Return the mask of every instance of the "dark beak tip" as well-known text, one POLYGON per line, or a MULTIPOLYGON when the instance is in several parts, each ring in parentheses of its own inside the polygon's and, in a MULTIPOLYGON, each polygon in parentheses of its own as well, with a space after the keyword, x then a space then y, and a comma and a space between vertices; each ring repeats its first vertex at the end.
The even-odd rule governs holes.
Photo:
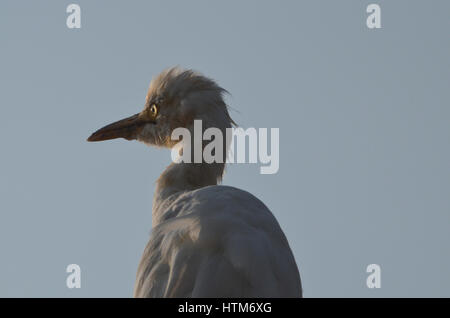
POLYGON ((95 133, 91 134, 86 140, 88 142, 94 142, 98 141, 98 139, 95 133))

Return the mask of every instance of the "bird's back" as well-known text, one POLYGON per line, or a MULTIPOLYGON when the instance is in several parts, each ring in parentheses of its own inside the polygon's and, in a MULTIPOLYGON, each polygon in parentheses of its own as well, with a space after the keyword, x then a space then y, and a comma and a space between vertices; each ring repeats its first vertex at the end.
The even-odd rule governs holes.
POLYGON ((197 190, 184 192, 164 204, 164 215, 166 219, 154 227, 138 268, 134 292, 134 297, 302 297, 302 292, 300 278, 296 263, 285 236, 275 218, 265 205, 250 193, 229 186, 209 186, 197 190))

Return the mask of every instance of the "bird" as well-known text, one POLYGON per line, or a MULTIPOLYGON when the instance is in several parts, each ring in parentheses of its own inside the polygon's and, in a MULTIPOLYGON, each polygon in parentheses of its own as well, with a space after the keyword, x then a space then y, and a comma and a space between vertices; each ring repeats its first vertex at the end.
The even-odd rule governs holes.
MULTIPOLYGON (((157 180, 152 203, 152 222, 150 236, 138 266, 134 288, 133 297, 142 298, 296 298, 304 297, 298 267, 287 239, 277 220, 265 204, 249 192, 234 187, 221 184, 225 168, 225 160, 208 163, 201 158, 200 162, 171 162, 157 180)), ((171 138, 171 132, 179 127, 193 131, 194 120, 201 120, 203 130, 213 127, 220 129, 225 134, 225 130, 236 125, 230 116, 224 97, 228 92, 211 79, 196 71, 175 66, 166 69, 151 80, 143 110, 133 116, 114 122, 94 132, 87 140, 93 142, 122 138, 128 140, 137 140, 148 145, 173 149, 180 142, 171 138)), ((225 142, 223 157, 227 154, 229 143, 225 142)), ((184 153, 182 147, 178 153, 184 153)))

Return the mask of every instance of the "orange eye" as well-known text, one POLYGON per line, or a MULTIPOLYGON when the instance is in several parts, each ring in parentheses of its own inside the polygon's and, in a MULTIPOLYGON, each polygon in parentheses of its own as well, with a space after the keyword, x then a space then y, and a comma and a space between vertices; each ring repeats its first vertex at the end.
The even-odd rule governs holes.
POLYGON ((156 105, 154 103, 150 108, 150 112, 152 116, 152 117, 156 117, 157 113, 158 113, 158 109, 156 105))

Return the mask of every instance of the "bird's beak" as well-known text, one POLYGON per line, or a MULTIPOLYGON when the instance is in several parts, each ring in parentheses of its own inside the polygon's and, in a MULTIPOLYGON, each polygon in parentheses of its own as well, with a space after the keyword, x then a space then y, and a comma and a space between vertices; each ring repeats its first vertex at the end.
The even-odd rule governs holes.
POLYGON ((101 141, 119 138, 123 138, 129 140, 136 139, 138 134, 142 128, 142 127, 148 122, 141 118, 140 114, 136 114, 129 117, 118 121, 108 125, 98 130, 91 135, 86 141, 92 142, 101 141))

